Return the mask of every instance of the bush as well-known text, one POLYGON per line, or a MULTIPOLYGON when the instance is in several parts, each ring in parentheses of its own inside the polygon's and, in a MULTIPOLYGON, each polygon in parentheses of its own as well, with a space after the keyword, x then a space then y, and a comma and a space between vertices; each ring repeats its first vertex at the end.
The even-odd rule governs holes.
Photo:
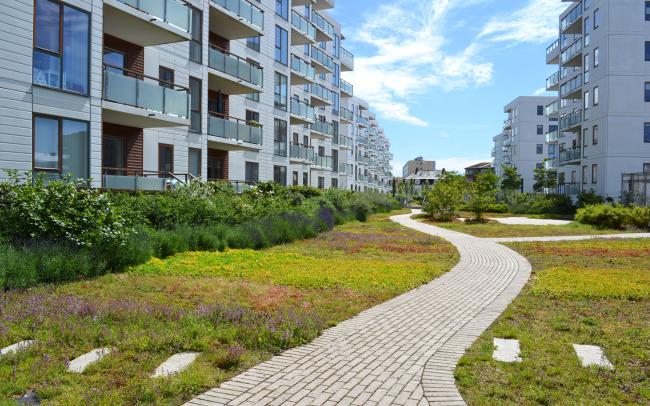
POLYGON ((593 225, 598 228, 622 229, 625 224, 629 221, 630 213, 630 209, 622 206, 615 206, 604 204, 594 205, 579 209, 576 215, 576 220, 581 223, 593 225))
POLYGON ((433 187, 426 195, 426 199, 423 205, 423 210, 431 219, 441 221, 448 221, 452 220, 455 213, 463 203, 465 188, 465 178, 457 174, 451 173, 446 173, 433 187))
POLYGON ((629 211, 628 224, 634 227, 639 229, 650 230, 650 207, 632 207, 629 211))
POLYGON ((551 195, 524 193, 517 193, 508 196, 508 209, 511 213, 520 214, 554 214, 565 215, 575 213, 575 207, 570 197, 563 195, 551 195))
POLYGON ((588 192, 581 192, 578 197, 577 206, 579 208, 583 208, 587 206, 601 204, 605 202, 602 197, 595 193, 596 192, 592 190, 588 192))

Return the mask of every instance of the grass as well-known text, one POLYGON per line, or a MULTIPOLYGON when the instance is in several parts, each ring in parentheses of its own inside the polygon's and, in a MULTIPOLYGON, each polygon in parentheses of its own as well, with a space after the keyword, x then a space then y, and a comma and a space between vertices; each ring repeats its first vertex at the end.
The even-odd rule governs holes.
POLYGON ((10 403, 28 390, 34 390, 44 403, 56 405, 179 404, 286 349, 312 341, 325 329, 370 307, 433 279, 450 269, 458 260, 457 251, 449 243, 401 227, 389 221, 387 215, 376 215, 366 223, 349 223, 319 237, 261 251, 233 250, 225 252, 181 254, 163 261, 153 260, 126 273, 66 284, 42 286, 23 291, 11 291, 0 295, 0 348, 23 339, 38 339, 38 344, 23 353, 0 358, 0 404, 10 403), (197 351, 203 353, 189 369, 173 378, 150 379, 154 369, 172 354, 185 351, 197 351), (69 360, 97 347, 114 347, 117 351, 91 367, 82 375, 66 373, 66 365, 69 360))
POLYGON ((579 405, 650 404, 650 240, 588 241, 552 243, 518 243, 509 245, 530 260, 533 266, 532 278, 522 293, 496 322, 469 350, 456 368, 456 379, 464 397, 470 405, 571 404, 579 405), (602 346, 615 371, 581 367, 572 347, 573 343, 602 346), (515 364, 498 363, 492 359, 493 337, 519 339, 521 344, 523 362, 515 364))
POLYGON ((574 222, 567 225, 550 225, 546 226, 532 225, 509 225, 496 222, 490 222, 478 224, 468 224, 460 222, 448 223, 441 223, 433 222, 434 225, 451 230, 483 238, 514 237, 564 236, 579 235, 595 235, 624 233, 630 231, 625 231, 609 229, 600 229, 595 227, 574 222))

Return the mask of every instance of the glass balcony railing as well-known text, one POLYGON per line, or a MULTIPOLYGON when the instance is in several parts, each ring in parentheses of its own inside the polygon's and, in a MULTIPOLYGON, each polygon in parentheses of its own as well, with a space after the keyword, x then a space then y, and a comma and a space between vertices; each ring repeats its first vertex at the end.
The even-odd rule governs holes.
POLYGON ((189 96, 188 89, 178 86, 172 83, 163 83, 158 78, 154 78, 114 66, 104 65, 104 81, 103 98, 108 101, 127 105, 186 119, 189 117, 189 96))
POLYGON ((308 161, 314 162, 315 158, 314 148, 313 147, 300 144, 290 143, 290 158, 308 161))
POLYGON ((319 84, 315 84, 311 85, 311 94, 330 103, 332 103, 333 97, 332 93, 330 90, 319 84))
POLYGON ((546 90, 550 90, 554 87, 558 85, 560 80, 559 76, 559 72, 560 71, 556 72, 548 78, 546 80, 546 90))
POLYGON ((326 20, 319 14, 315 11, 312 10, 311 20, 316 26, 318 28, 328 36, 333 39, 335 34, 333 25, 326 20))
POLYGON ((349 175, 353 175, 354 173, 354 165, 351 164, 341 163, 339 165, 339 172, 340 174, 349 175))
POLYGON ((547 170, 554 170, 558 169, 559 165, 559 162, 557 158, 553 158, 551 159, 547 159, 544 163, 546 171, 547 170))
POLYGON ((256 86, 263 87, 263 68, 251 63, 216 46, 210 44, 209 55, 209 67, 232 76, 256 86))
POLYGON ((150 15, 155 19, 163 21, 180 29, 186 32, 190 32, 190 9, 188 5, 177 0, 161 0, 157 1, 145 0, 118 0, 121 2, 150 15))
POLYGON ((330 70, 334 71, 334 62, 332 58, 316 47, 312 45, 311 48, 311 55, 312 59, 316 60, 320 65, 324 66, 330 70))
POLYGON ((559 139, 559 132, 556 128, 555 130, 550 131, 545 134, 547 143, 554 143, 558 141, 559 139))
POLYGON ((354 55, 346 49, 342 47, 340 49, 340 58, 342 63, 352 68, 354 67, 354 55))
POLYGON ((582 75, 580 74, 563 84, 560 88, 560 96, 565 97, 573 93, 581 88, 583 84, 582 79, 582 75))
POLYGON ((564 64, 582 52, 582 41, 580 38, 574 42, 566 49, 561 53, 560 62, 562 64, 564 64))
POLYGON ((560 163, 563 163, 576 161, 581 159, 581 149, 579 148, 571 148, 573 149, 568 149, 560 151, 559 160, 560 163))
POLYGON ((547 56, 557 51, 559 47, 560 43, 559 39, 556 39, 551 45, 547 47, 546 52, 546 54, 547 56))
POLYGON ((327 169, 332 170, 334 169, 333 164, 333 160, 331 156, 323 156, 315 155, 314 164, 316 166, 327 169))
POLYGON ((358 144, 366 146, 370 145, 369 144, 369 138, 366 136, 357 136, 357 140, 358 144))
POLYGON ((302 76, 311 80, 315 80, 315 71, 313 67, 309 63, 298 57, 292 54, 291 57, 291 69, 302 76))
POLYGON ((311 126, 311 130, 314 131, 332 136, 334 135, 334 129, 332 124, 325 122, 316 120, 311 126))
POLYGON ((313 120, 314 114, 315 116, 314 108, 310 105, 300 100, 295 98, 291 98, 290 110, 291 114, 293 114, 303 118, 309 121, 313 120))
POLYGON ((258 145, 262 145, 262 137, 263 131, 262 126, 227 116, 213 113, 208 116, 208 134, 216 137, 244 142, 258 145))
POLYGON ((311 22, 294 10, 292 10, 291 21, 293 27, 294 27, 304 35, 313 41, 317 40, 316 39, 316 28, 311 22))
POLYGON ((352 96, 354 95, 354 90, 353 85, 346 81, 341 79, 340 84, 341 92, 348 94, 352 96))
POLYGON ((245 0, 211 0, 212 2, 236 15, 245 22, 254 26, 261 30, 264 30, 264 11, 245 0))
POLYGON ((339 138, 339 142, 338 142, 341 147, 346 147, 352 149, 354 145, 351 137, 345 136, 340 135, 339 138))
POLYGON ((353 122, 354 120, 354 114, 352 111, 342 107, 340 110, 340 117, 350 122, 353 122))
POLYGON ((366 118, 362 116, 357 116, 357 123, 360 125, 367 127, 369 127, 369 120, 366 118))
POLYGON ((579 124, 582 122, 583 115, 582 114, 582 110, 578 110, 570 114, 564 116, 560 118, 560 131, 566 130, 579 124))
POLYGON ((559 113, 560 105, 560 101, 556 100, 545 107, 546 115, 549 116, 554 116, 558 114, 559 113))
POLYGON ((581 1, 577 6, 572 9, 561 21, 560 25, 561 27, 561 31, 565 30, 569 27, 581 17, 583 13, 583 5, 581 1))

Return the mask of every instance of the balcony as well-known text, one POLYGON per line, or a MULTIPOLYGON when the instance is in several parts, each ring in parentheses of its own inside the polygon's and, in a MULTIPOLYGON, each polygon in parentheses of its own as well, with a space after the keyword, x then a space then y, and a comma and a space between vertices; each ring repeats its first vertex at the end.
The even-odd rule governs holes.
POLYGON ((555 116, 559 114, 560 105, 560 101, 556 100, 545 107, 545 111, 547 116, 552 117, 550 116, 555 116))
POLYGON ((311 84, 311 102, 312 106, 316 107, 323 106, 330 106, 333 102, 333 98, 332 93, 330 90, 319 84, 311 84))
POLYGON ((258 7, 246 0, 210 0, 210 31, 226 39, 231 40, 241 39, 264 35, 264 12, 258 7))
POLYGON ((187 41, 190 39, 190 10, 187 4, 178 0, 162 0, 154 2, 142 0, 104 0, 103 23, 104 33, 144 47, 187 41))
POLYGON ((262 142, 263 128, 259 124, 238 119, 215 113, 210 113, 208 117, 208 135, 219 138, 219 140, 212 139, 209 141, 215 141, 222 145, 221 149, 228 150, 248 150, 257 151, 261 149, 262 142))
POLYGON ((338 170, 340 175, 342 175, 346 176, 346 175, 350 176, 354 175, 354 165, 350 164, 342 163, 339 164, 339 168, 338 170))
POLYGON ((315 120, 311 126, 311 133, 314 138, 321 138, 319 139, 332 138, 334 135, 334 128, 332 124, 323 121, 315 120))
POLYGON ((359 126, 367 128, 369 127, 369 120, 363 116, 357 115, 356 117, 357 123, 359 126))
POLYGON ((560 118, 560 131, 579 131, 583 118, 582 110, 577 110, 572 113, 564 116, 560 118))
POLYGON ((545 133, 546 141, 546 142, 550 144, 554 143, 557 143, 559 139, 559 130, 555 129, 556 130, 549 131, 545 133))
POLYGON ((582 85, 583 87, 582 75, 580 74, 561 85, 560 90, 560 97, 567 99, 582 99, 582 85))
POLYGON ((510 129, 512 126, 512 119, 509 118, 504 121, 503 128, 505 130, 510 129))
POLYGON ((347 136, 339 135, 339 138, 338 143, 342 150, 343 149, 347 149, 352 150, 354 146, 354 144, 352 138, 347 136))
POLYGON ((546 80, 546 90, 549 91, 558 91, 559 87, 559 80, 560 80, 559 76, 559 72, 560 71, 556 72, 548 78, 546 80))
POLYGON ((356 159, 356 160, 358 163, 368 165, 370 162, 370 158, 366 155, 367 156, 362 155, 358 155, 356 159))
MULTIPOLYGON (((335 7, 335 1, 333 0, 315 0, 313 7, 316 10, 320 10, 331 9, 335 7)), ((295 1, 293 4, 295 5, 295 1)))
POLYGON ((289 149, 290 161, 294 162, 303 163, 307 163, 311 164, 315 161, 315 157, 314 148, 310 146, 299 144, 291 143, 289 149))
POLYGON ((322 156, 316 155, 314 161, 314 165, 315 169, 330 170, 330 171, 334 170, 333 161, 332 157, 330 156, 322 156))
POLYGON ((562 33, 573 34, 579 34, 583 32, 582 16, 583 14, 583 5, 581 1, 561 20, 560 24, 560 28, 562 33))
POLYGON ((561 150, 559 156, 559 163, 562 165, 574 164, 578 164, 581 159, 581 148, 570 148, 572 149, 561 150))
POLYGON ((565 67, 582 67, 582 38, 578 38, 577 40, 573 42, 570 46, 561 53, 560 60, 561 65, 565 67))
POLYGON ((559 63, 560 47, 560 42, 558 38, 557 40, 552 43, 546 50, 546 63, 552 65, 556 65, 559 63))
POLYGON ((166 127, 189 126, 189 96, 188 89, 171 83, 161 82, 158 78, 154 78, 129 70, 108 65, 104 65, 103 80, 103 96, 102 107, 103 121, 138 128, 151 128, 166 127))
POLYGON ((234 95, 258 93, 263 91, 263 70, 260 66, 253 64, 214 45, 210 45, 209 52, 209 88, 213 90, 219 90, 228 95, 234 95))
POLYGON ((330 74, 334 72, 334 63, 333 59, 326 54, 321 50, 315 46, 311 45, 311 59, 312 65, 315 69, 316 73, 328 73, 330 74))
POLYGON ((291 45, 307 45, 315 43, 316 39, 316 28, 309 20, 294 10, 291 11, 291 23, 292 27, 291 32, 291 45))
POLYGON ((312 23, 316 26, 316 42, 326 42, 334 40, 335 34, 333 25, 324 18, 314 10, 312 10, 311 19, 312 23))
POLYGON ((106 190, 158 192, 170 190, 189 183, 194 179, 192 175, 186 174, 176 174, 151 171, 133 170, 125 168, 110 168, 103 167, 101 171, 102 188, 106 190))
POLYGON ((354 113, 346 108, 341 107, 340 112, 340 118, 342 121, 346 121, 351 124, 354 123, 354 113))
POLYGON ((346 49, 342 47, 340 49, 341 71, 345 72, 348 71, 353 71, 354 69, 354 55, 346 49))
POLYGON ((346 81, 342 79, 341 78, 340 84, 341 94, 342 98, 344 96, 354 97, 354 90, 353 85, 346 81))
POLYGON ((581 192, 581 188, 579 184, 577 183, 566 183, 558 185, 558 193, 561 194, 569 196, 576 196, 580 194, 581 192))
POLYGON ((292 97, 290 101, 290 123, 293 125, 307 125, 313 123, 315 114, 313 107, 305 102, 293 97, 292 97))
POLYGON ((544 165, 545 169, 548 170, 557 170, 559 167, 559 162, 558 158, 551 158, 553 159, 549 159, 545 160, 544 165))
POLYGON ((315 71, 313 67, 307 62, 293 54, 291 56, 291 85, 302 86, 308 84, 312 84, 315 80, 315 71))
POLYGON ((357 143, 361 146, 366 146, 366 148, 369 144, 369 138, 366 136, 359 135, 358 137, 357 135, 357 143))
POLYGON ((315 2, 312 0, 293 0, 291 3, 292 7, 295 7, 309 5, 311 5, 315 2))

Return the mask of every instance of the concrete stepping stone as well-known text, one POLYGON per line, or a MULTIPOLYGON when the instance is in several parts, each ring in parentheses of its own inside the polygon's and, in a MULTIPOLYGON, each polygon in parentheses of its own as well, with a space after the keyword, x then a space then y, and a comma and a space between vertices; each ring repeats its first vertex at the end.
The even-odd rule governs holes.
POLYGON ((36 343, 36 341, 34 340, 25 340, 6 347, 1 349, 0 350, 0 356, 6 355, 11 353, 15 353, 26 349, 36 343))
POLYGON ((597 346, 572 344, 577 355, 580 360, 583 367, 597 366, 598 367, 613 370, 613 366, 607 358, 604 353, 601 347, 597 346))
POLYGON ((95 349, 87 353, 82 355, 70 362, 68 369, 68 372, 79 373, 83 373, 88 366, 94 363, 99 361, 114 350, 110 348, 101 348, 99 349, 95 349))
POLYGON ((493 359, 503 362, 510 363, 517 362, 521 362, 522 360, 520 357, 520 345, 518 340, 510 339, 506 339, 494 338, 493 342, 495 349, 493 353, 493 359))
POLYGON ((184 353, 179 353, 172 356, 157 368, 151 378, 164 377, 177 374, 188 368, 196 359, 200 354, 195 352, 188 352, 184 353))

